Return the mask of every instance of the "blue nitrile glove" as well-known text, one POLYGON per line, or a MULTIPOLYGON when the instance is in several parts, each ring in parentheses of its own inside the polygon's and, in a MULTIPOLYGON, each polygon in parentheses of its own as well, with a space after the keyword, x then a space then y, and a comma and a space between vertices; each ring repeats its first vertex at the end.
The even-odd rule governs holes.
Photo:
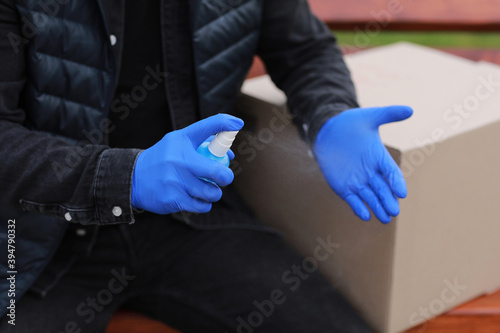
POLYGON ((314 146, 315 154, 319 165, 328 183, 337 194, 349 204, 357 216, 366 221, 370 219, 370 213, 365 204, 366 203, 381 222, 390 223, 391 217, 399 214, 399 204, 396 197, 403 198, 407 195, 406 183, 401 171, 381 141, 378 130, 380 125, 409 118, 413 112, 411 108, 406 106, 388 106, 390 107, 360 108, 348 110, 328 120, 319 131, 314 146))
MULTIPOLYGON (((199 213, 206 213, 212 208, 212 202, 218 201, 222 195, 222 190, 217 186, 198 178, 204 178, 212 181, 220 186, 230 185, 234 178, 233 172, 222 164, 207 158, 197 153, 197 148, 210 136, 222 131, 239 131, 243 126, 243 120, 223 113, 200 121, 180 130, 169 133, 156 144, 138 155, 133 174, 131 201, 134 208, 140 209, 159 214, 166 214, 184 211, 199 213)), ((235 157, 231 152, 230 157, 235 157)))

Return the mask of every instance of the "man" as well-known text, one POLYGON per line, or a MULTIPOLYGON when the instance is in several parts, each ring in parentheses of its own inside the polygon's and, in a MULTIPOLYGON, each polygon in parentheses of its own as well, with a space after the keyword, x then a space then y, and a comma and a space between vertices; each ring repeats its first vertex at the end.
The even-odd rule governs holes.
POLYGON ((2 260, 1 309, 1 332, 102 332, 118 306, 140 312, 187 332, 369 332, 369 328, 320 274, 306 274, 297 266, 303 259, 287 247, 278 233, 256 221, 228 186, 235 177, 229 168, 196 154, 196 148, 208 137, 220 131, 241 130, 243 122, 230 114, 254 55, 259 53, 275 83, 287 93, 291 110, 305 140, 310 144, 327 180, 363 220, 371 218, 365 202, 383 223, 400 212, 395 196, 404 197, 407 191, 400 171, 379 140, 378 125, 407 118, 412 114, 407 106, 358 110, 354 89, 342 57, 330 32, 312 15, 305 0, 72 0, 0 0, 0 106, 2 235, 15 238, 15 261, 2 260), (15 224, 14 233, 6 227, 8 220, 15 224))

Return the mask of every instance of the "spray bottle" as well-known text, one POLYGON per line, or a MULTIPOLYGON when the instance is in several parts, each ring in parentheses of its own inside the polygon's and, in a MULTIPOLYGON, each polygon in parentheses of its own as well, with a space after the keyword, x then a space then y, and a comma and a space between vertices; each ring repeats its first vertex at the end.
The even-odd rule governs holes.
MULTIPOLYGON (((227 154, 235 138, 239 131, 227 131, 218 133, 212 140, 209 139, 202 143, 197 150, 197 152, 206 157, 221 163, 228 167, 230 162, 230 160, 227 154)), ((209 180, 203 179, 207 181, 209 180)))

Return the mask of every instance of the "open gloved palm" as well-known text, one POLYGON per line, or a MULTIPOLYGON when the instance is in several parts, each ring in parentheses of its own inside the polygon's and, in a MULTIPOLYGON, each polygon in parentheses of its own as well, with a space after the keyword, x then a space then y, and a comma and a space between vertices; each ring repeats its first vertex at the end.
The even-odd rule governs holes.
POLYGON ((400 210, 397 198, 404 198, 407 194, 406 182, 401 171, 381 141, 379 133, 379 126, 387 123, 404 120, 410 117, 413 112, 411 108, 406 106, 388 106, 390 107, 360 108, 348 110, 328 120, 323 126, 319 132, 315 142, 314 149, 318 163, 328 183, 335 192, 348 203, 357 216, 364 220, 369 220, 371 215, 367 205, 382 223, 389 223, 392 216, 397 216, 400 210))

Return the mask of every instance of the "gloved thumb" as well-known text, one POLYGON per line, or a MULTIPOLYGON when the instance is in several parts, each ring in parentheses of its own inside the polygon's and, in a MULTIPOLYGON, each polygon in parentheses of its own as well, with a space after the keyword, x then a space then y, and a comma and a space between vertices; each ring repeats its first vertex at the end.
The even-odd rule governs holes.
POLYGON ((186 134, 190 139, 193 144, 193 147, 196 149, 208 138, 212 135, 216 134, 223 131, 240 131, 244 124, 243 120, 233 116, 226 114, 217 114, 219 115, 212 116, 197 122, 185 128, 184 130, 186 134))
POLYGON ((374 125, 378 126, 389 123, 404 120, 410 117, 413 113, 412 108, 408 106, 394 105, 396 106, 391 106, 375 108, 372 108, 374 125))

